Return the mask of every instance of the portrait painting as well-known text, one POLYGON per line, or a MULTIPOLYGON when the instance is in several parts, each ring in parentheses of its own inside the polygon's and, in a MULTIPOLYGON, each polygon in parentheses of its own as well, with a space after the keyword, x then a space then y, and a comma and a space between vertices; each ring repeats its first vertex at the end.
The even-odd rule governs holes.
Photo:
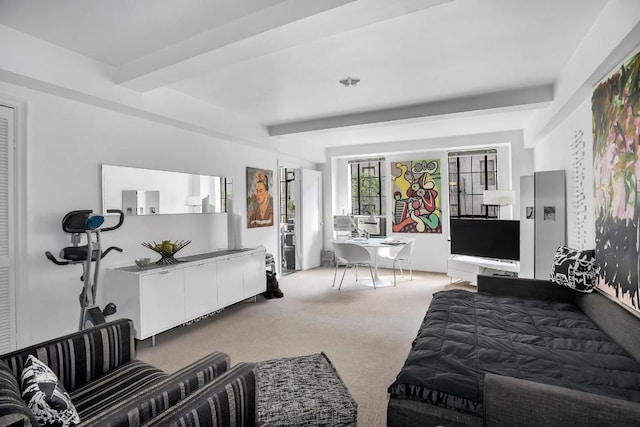
POLYGON ((274 226, 274 221, 273 198, 271 193, 273 186, 273 171, 262 169, 247 167, 247 228, 253 228, 270 226, 274 226))
POLYGON ((543 209, 544 217, 544 221, 555 221, 556 219, 556 210, 555 206, 544 206, 543 209))

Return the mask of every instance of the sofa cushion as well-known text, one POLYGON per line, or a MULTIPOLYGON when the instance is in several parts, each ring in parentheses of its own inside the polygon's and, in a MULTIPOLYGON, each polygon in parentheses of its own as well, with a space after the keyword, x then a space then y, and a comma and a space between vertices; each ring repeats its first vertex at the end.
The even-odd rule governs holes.
POLYGON ((22 394, 20 385, 13 372, 5 362, 0 359, 0 426, 9 426, 13 425, 20 426, 38 426, 39 424, 37 420, 22 398, 22 394))
POLYGON ((482 415, 484 374, 490 373, 528 380, 636 402, 640 402, 640 365, 604 333, 572 303, 545 300, 496 296, 460 290, 436 292, 404 366, 389 390, 392 397, 421 400, 467 413, 482 415))
POLYGON ((550 280, 560 285, 565 286, 580 292, 592 292, 595 285, 595 259, 593 255, 593 251, 583 251, 571 248, 561 245, 557 250, 553 260, 552 269, 550 280))
POLYGON ((139 360, 134 360, 113 370, 93 381, 69 393, 82 419, 88 419, 94 415, 103 411, 111 406, 129 398, 142 389, 158 382, 168 376, 165 372, 139 360))
POLYGON ((496 375, 486 374, 484 384, 485 427, 508 426, 528 427, 557 426, 600 427, 607 426, 638 426, 640 418, 640 405, 634 402, 578 391, 556 386, 496 375))
POLYGON ((47 365, 43 363, 33 356, 29 356, 26 363, 21 377, 22 383, 22 397, 26 401, 28 406, 40 424, 50 426, 58 426, 65 427, 78 424, 80 421, 78 414, 68 394, 56 376, 47 365))
POLYGON ((138 426, 151 419, 182 400, 187 396, 210 383, 227 371, 230 366, 230 357, 223 352, 213 352, 143 389, 100 412, 94 412, 91 417, 83 418, 82 425, 100 425, 106 418, 112 426, 138 426))
POLYGON ((256 369, 254 364, 248 363, 239 363, 213 381, 205 385, 153 419, 141 425, 145 427, 156 426, 160 427, 171 426, 206 426, 215 427, 238 426, 252 426, 257 425, 256 386, 256 369))

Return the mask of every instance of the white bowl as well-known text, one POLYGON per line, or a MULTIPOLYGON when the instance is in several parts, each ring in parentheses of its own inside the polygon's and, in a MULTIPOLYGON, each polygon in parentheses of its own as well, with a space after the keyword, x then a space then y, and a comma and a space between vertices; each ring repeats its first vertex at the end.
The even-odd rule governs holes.
POLYGON ((136 265, 140 267, 144 267, 149 265, 150 263, 150 258, 139 258, 135 260, 136 265))

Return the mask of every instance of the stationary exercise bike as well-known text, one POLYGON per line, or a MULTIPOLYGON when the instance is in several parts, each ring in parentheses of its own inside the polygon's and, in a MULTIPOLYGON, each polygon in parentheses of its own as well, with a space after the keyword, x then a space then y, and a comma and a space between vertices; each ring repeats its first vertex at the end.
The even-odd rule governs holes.
POLYGON ((106 213, 116 213, 120 216, 115 226, 101 228, 105 219, 103 215, 93 214, 93 210, 78 210, 67 213, 62 220, 62 228, 64 232, 70 233, 72 246, 65 247, 60 252, 59 256, 62 260, 57 259, 49 251, 45 252, 46 257, 56 265, 83 264, 83 273, 80 279, 84 284, 79 298, 81 309, 79 324, 79 330, 107 322, 104 317, 116 313, 116 304, 108 303, 102 311, 96 303, 96 297, 100 267, 100 260, 113 250, 122 252, 121 248, 114 246, 109 247, 103 252, 101 248, 100 233, 118 229, 124 223, 124 214, 121 210, 111 209, 106 213), (84 245, 80 245, 83 233, 86 237, 87 243, 84 245), (92 266, 94 271, 92 276, 92 266))

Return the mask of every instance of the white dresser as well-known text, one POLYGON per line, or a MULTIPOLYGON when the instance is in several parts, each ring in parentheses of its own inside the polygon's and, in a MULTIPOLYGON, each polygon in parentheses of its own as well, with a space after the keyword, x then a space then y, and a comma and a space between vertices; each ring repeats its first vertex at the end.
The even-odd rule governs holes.
POLYGON ((116 303, 118 316, 133 319, 136 331, 136 339, 142 340, 151 337, 155 345, 155 335, 179 325, 259 294, 266 291, 265 249, 226 250, 185 257, 185 261, 177 264, 158 266, 153 264, 147 267, 129 266, 105 270, 105 285, 107 301, 116 303))

